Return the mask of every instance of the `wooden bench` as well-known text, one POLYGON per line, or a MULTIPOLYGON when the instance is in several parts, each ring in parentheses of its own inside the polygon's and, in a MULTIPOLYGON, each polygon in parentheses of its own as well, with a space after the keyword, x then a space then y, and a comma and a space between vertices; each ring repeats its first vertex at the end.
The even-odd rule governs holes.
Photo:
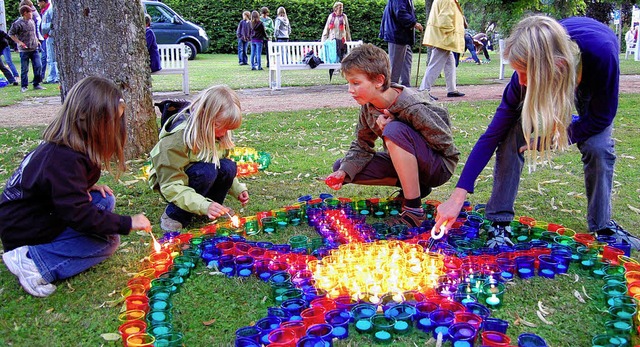
POLYGON ((509 61, 504 57, 504 39, 499 39, 500 67, 499 74, 499 78, 500 80, 504 79, 504 73, 505 65, 509 65, 509 61))
POLYGON ((189 95, 188 56, 184 42, 179 44, 159 44, 158 48, 160 59, 162 69, 151 74, 154 75, 183 74, 182 86, 183 92, 189 95))
MULTIPOLYGON (((305 55, 311 50, 325 62, 324 43, 320 42, 270 42, 268 46, 269 50, 268 57, 270 63, 269 72, 269 84, 272 90, 281 88, 281 72, 284 70, 301 70, 310 69, 310 66, 303 62, 305 55)), ((340 63, 324 63, 317 66, 315 69, 340 69, 340 63)), ((363 41, 349 41, 345 43, 347 46, 347 54, 353 48, 362 45, 363 41)))

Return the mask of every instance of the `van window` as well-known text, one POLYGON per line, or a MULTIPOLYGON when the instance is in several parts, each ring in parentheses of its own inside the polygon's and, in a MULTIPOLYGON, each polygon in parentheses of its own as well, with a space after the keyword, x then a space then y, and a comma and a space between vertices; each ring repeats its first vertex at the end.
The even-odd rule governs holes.
POLYGON ((172 23, 173 19, 173 14, 169 12, 165 9, 160 6, 156 6, 147 4, 146 8, 147 12, 151 18, 152 23, 172 23))

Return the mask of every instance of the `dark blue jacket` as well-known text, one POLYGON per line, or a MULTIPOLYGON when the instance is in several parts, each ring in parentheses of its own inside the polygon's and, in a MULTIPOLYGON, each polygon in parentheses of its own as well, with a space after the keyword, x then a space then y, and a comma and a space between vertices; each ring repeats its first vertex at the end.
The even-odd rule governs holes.
POLYGON ((410 0, 389 0, 384 10, 381 24, 379 37, 387 42, 402 45, 411 45, 415 44, 414 27, 417 21, 413 4, 410 0))
MULTIPOLYGON (((603 24, 593 19, 585 17, 572 17, 560 21, 567 31, 572 40, 576 42, 581 52, 582 64, 582 75, 576 91, 576 107, 580 118, 573 121, 568 128, 569 139, 573 143, 579 143, 604 130, 612 123, 616 114, 618 105, 619 79, 619 47, 617 38, 611 29, 603 24)), ((521 118, 521 107, 527 88, 521 85, 515 71, 504 91, 502 101, 498 107, 494 116, 485 133, 479 138, 471 152, 458 182, 457 186, 466 190, 471 193, 474 191, 474 183, 480 173, 488 163, 499 144, 507 135, 521 118)))
POLYGON ((157 44, 155 35, 151 28, 147 27, 146 30, 146 37, 147 47, 149 52, 150 58, 150 64, 151 72, 155 72, 161 70, 161 66, 160 57, 157 44))

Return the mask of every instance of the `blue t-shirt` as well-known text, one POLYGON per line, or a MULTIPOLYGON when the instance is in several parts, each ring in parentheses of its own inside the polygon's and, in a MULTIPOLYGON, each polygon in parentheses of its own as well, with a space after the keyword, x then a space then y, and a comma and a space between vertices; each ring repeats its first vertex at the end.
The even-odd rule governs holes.
MULTIPOLYGON (((619 86, 619 47, 617 38, 611 29, 605 25, 593 19, 585 17, 572 17, 560 21, 567 31, 572 40, 577 43, 581 52, 582 64, 582 72, 581 79, 576 91, 576 106, 579 116, 568 128, 569 136, 572 143, 579 143, 604 130, 612 123, 617 111, 619 86)), ((494 116, 485 133, 479 138, 471 152, 456 186, 473 193, 475 181, 493 155, 500 143, 520 120, 521 116, 521 107, 526 91, 526 87, 520 85, 518 75, 514 72, 504 91, 501 103, 498 107, 494 116)))

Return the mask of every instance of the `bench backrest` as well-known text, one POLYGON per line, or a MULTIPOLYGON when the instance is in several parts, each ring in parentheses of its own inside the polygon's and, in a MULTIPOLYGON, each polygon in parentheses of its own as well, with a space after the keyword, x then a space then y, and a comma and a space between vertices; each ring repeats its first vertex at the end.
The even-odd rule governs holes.
POLYGON ((184 43, 178 44, 162 44, 158 45, 158 49, 160 57, 161 64, 162 70, 177 69, 184 69, 187 64, 188 57, 184 43))
MULTIPOLYGON (((286 57, 286 59, 280 58, 280 65, 285 65, 304 64, 303 60, 305 56, 309 51, 313 50, 315 56, 322 58, 324 57, 323 51, 324 53, 325 46, 323 42, 270 42, 268 46, 269 48, 269 59, 271 64, 277 64, 273 60, 275 56, 286 57)), ((349 41, 345 43, 347 47, 347 53, 353 48, 362 45, 362 41, 349 41)))

